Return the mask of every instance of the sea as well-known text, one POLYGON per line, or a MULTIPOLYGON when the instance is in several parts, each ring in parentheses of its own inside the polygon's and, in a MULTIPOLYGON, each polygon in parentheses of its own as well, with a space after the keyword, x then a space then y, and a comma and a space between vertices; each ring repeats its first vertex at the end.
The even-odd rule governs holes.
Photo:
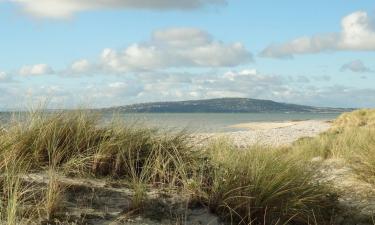
POLYGON ((222 132, 239 131, 244 129, 230 127, 233 125, 244 123, 259 122, 275 122, 290 121, 313 120, 332 120, 338 117, 341 113, 138 113, 134 114, 119 114, 120 117, 127 121, 137 121, 154 127, 166 129, 183 129, 195 132, 222 132))
MULTIPOLYGON (((276 122, 289 121, 312 120, 333 120, 341 113, 119 113, 115 115, 126 122, 142 124, 147 126, 169 130, 186 130, 194 132, 227 132, 245 130, 242 128, 232 128, 231 126, 236 124, 256 122, 276 122)), ((0 123, 6 123, 11 116, 11 113, 0 113, 0 123)), ((110 113, 107 113, 102 116, 107 120, 114 115, 110 113)))

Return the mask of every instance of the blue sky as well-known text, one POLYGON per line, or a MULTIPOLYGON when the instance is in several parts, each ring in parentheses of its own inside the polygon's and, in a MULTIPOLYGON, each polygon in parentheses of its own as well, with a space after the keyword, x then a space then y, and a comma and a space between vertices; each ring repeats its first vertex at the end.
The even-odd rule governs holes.
POLYGON ((369 0, 298 1, 294 0, 277 1, 265 0, 260 1, 230 0, 104 0, 0 0, 0 108, 18 108, 48 100, 51 107, 71 107, 86 104, 96 108, 140 102, 213 98, 218 97, 246 97, 320 106, 361 107, 375 107, 375 3, 369 0))

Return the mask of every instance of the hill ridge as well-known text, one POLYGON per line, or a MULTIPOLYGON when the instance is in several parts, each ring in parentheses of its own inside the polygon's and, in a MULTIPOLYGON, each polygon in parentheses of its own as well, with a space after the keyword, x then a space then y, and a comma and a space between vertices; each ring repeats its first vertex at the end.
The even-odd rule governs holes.
POLYGON ((103 110, 112 110, 131 113, 251 113, 274 112, 286 112, 284 113, 293 112, 316 112, 320 113, 352 111, 354 109, 348 108, 340 108, 318 107, 288 103, 282 103, 271 100, 247 98, 214 98, 212 99, 194 100, 172 101, 165 101, 144 103, 140 103, 122 106, 106 108, 103 110))

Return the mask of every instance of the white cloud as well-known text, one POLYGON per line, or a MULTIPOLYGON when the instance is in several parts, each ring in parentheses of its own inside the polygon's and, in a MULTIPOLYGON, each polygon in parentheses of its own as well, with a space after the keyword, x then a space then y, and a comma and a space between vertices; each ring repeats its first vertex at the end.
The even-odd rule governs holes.
POLYGON ((329 34, 329 35, 310 37, 302 37, 283 44, 273 44, 269 46, 259 54, 264 57, 283 58, 292 58, 296 54, 301 54, 318 53, 322 51, 326 51, 333 50, 337 48, 337 38, 335 34, 329 34))
POLYGON ((82 60, 78 60, 72 63, 71 68, 70 68, 73 73, 84 73, 89 72, 91 68, 91 64, 88 60, 84 59, 80 59, 82 60))
POLYGON ((171 10, 175 9, 182 10, 189 10, 203 7, 207 5, 218 5, 225 4, 227 0, 5 0, 17 4, 27 13, 37 17, 56 18, 54 19, 67 18, 72 16, 76 13, 83 11, 106 9, 137 9, 160 10, 171 10))
POLYGON ((154 31, 152 35, 152 40, 155 42, 159 42, 162 44, 166 43, 171 46, 179 47, 183 47, 200 46, 213 41, 213 39, 211 35, 204 31, 199 29, 193 28, 169 28, 171 29, 166 29, 154 31))
POLYGON ((223 77, 227 79, 232 81, 239 77, 253 76, 257 75, 257 70, 255 69, 247 69, 243 70, 239 72, 227 71, 229 72, 224 73, 223 77))
POLYGON ((55 72, 53 70, 49 65, 45 64, 35 64, 37 65, 32 65, 24 66, 19 70, 19 74, 23 76, 33 76, 51 74, 55 72))
POLYGON ((343 18, 341 24, 342 29, 340 33, 333 33, 317 35, 312 37, 303 37, 281 44, 275 44, 271 45, 262 51, 260 55, 265 57, 284 58, 290 58, 297 54, 306 54, 317 53, 325 51, 354 50, 353 51, 375 51, 375 27, 373 22, 366 12, 362 11, 357 11, 343 18))
POLYGON ((344 64, 341 68, 341 71, 349 71, 359 73, 373 72, 373 70, 372 70, 368 67, 360 60, 354 60, 344 64))
POLYGON ((207 32, 193 28, 169 28, 171 29, 159 30, 154 33, 150 41, 142 43, 136 43, 131 45, 125 49, 119 51, 111 49, 104 49, 101 55, 101 62, 103 67, 108 70, 120 72, 137 71, 143 71, 172 68, 181 67, 231 67, 250 62, 253 59, 251 53, 247 50, 243 44, 238 42, 234 43, 226 44, 220 41, 215 41, 207 32))
POLYGON ((126 49, 118 50, 107 48, 103 50, 97 60, 80 59, 75 61, 65 68, 57 70, 52 69, 49 65, 45 64, 27 65, 20 68, 18 74, 25 76, 30 76, 54 74, 64 76, 107 74, 128 74, 143 72, 160 71, 177 68, 216 68, 233 67, 246 64, 253 61, 252 55, 241 42, 230 43, 226 43, 216 40, 207 32, 196 28, 170 28, 154 31, 149 41, 130 44, 126 49))
POLYGON ((341 38, 338 44, 338 49, 355 50, 375 50, 375 27, 372 21, 366 12, 361 11, 357 11, 345 17, 342 21, 342 29, 341 38))

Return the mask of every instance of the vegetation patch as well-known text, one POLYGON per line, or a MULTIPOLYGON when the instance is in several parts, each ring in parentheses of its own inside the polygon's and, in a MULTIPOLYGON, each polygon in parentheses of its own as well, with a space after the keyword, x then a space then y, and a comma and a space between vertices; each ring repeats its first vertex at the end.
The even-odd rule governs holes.
MULTIPOLYGON (((153 193, 158 193, 157 198, 162 200, 166 196, 184 196, 187 208, 198 206, 206 208, 221 218, 224 223, 233 224, 332 224, 337 202, 336 193, 326 184, 318 181, 319 171, 315 170, 314 158, 344 158, 363 180, 370 183, 374 182, 375 172, 375 138, 371 112, 355 112, 351 114, 345 114, 336 120, 332 129, 316 138, 301 139, 289 147, 279 148, 263 146, 252 146, 247 149, 237 149, 227 140, 220 140, 202 147, 193 146, 189 134, 183 132, 177 133, 170 133, 148 128, 140 124, 127 124, 117 119, 104 122, 99 115, 90 111, 34 112, 25 117, 13 120, 0 131, 0 220, 6 224, 38 224, 42 221, 69 220, 61 217, 61 211, 67 210, 66 196, 71 196, 70 190, 77 190, 77 185, 72 183, 70 188, 63 180, 82 179, 91 180, 93 188, 84 187, 94 196, 99 196, 99 200, 90 200, 100 207, 100 196, 113 193, 117 196, 129 196, 129 205, 120 210, 118 217, 124 218, 131 214, 143 212, 153 193), (41 174, 49 179, 43 186, 40 182, 25 182, 24 177, 33 174, 41 174), (349 122, 352 115, 356 122, 349 122), (94 185, 97 179, 100 184, 94 185)), ((123 207, 124 202, 116 198, 115 205, 123 207)), ((107 212, 103 218, 110 218, 111 214, 107 212)), ((85 224, 84 220, 76 224, 85 224)))
POLYGON ((325 159, 332 158, 337 158, 345 160, 347 165, 353 169, 362 180, 375 184, 375 110, 358 110, 351 113, 345 113, 338 117, 338 119, 334 121, 331 129, 317 137, 313 138, 306 138, 295 142, 292 148, 294 153, 298 154, 300 158, 311 159, 315 157, 321 157, 325 159))

